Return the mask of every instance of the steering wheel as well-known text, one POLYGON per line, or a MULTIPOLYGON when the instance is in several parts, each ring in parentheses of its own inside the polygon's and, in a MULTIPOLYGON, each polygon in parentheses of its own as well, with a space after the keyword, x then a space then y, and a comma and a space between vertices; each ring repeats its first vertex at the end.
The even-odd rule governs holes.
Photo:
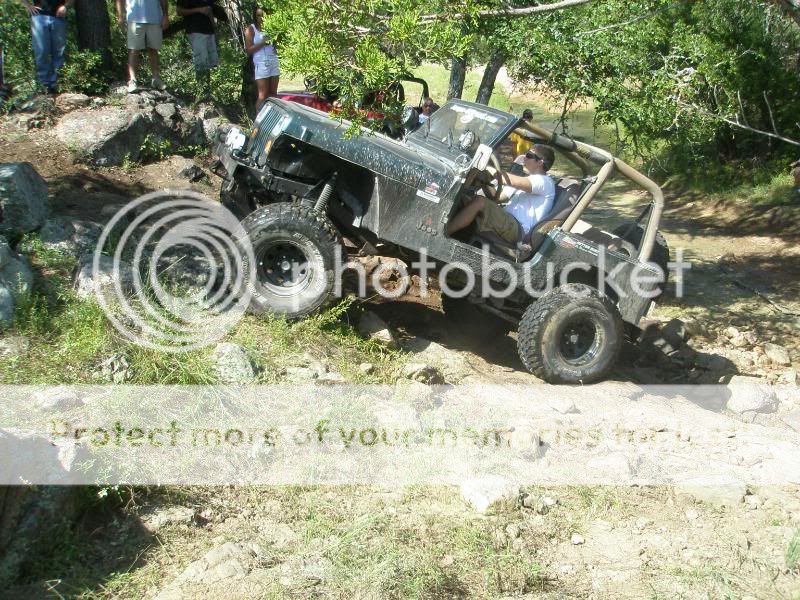
POLYGON ((495 170, 494 174, 489 180, 482 183, 481 187, 486 197, 496 203, 500 200, 503 184, 500 174, 502 173, 502 169, 499 160, 494 151, 492 151, 489 158, 495 170), (490 185, 494 179, 496 185, 490 185))

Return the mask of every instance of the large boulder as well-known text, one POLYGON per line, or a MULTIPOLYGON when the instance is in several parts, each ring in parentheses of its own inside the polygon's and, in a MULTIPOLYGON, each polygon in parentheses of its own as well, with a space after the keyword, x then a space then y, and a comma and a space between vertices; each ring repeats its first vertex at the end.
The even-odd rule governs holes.
POLYGON ((76 154, 79 159, 101 166, 120 165, 124 160, 140 161, 156 158, 153 154, 176 149, 182 146, 204 145, 206 141, 202 122, 190 111, 180 106, 180 102, 167 94, 155 96, 143 94, 130 96, 126 106, 79 110, 66 114, 55 128, 56 137, 76 154))
POLYGON ((109 256, 101 256, 98 262, 97 270, 94 269, 94 255, 86 255, 81 258, 74 285, 77 294, 81 299, 94 298, 98 290, 103 293, 109 293, 113 295, 118 280, 123 292, 130 291, 134 285, 133 271, 131 266, 124 261, 120 261, 119 268, 115 268, 113 258, 109 256))
POLYGON ((0 236, 0 323, 9 323, 13 320, 14 310, 20 299, 30 292, 33 281, 33 274, 25 258, 12 252, 5 237, 0 236))
POLYGON ((85 254, 94 253, 98 241, 102 233, 102 226, 89 221, 75 220, 61 215, 47 220, 42 227, 39 233, 39 238, 46 248, 60 251, 77 257, 85 254))
POLYGON ((15 238, 22 234, 36 230, 43 225, 47 218, 49 211, 48 192, 47 185, 29 162, 19 163, 0 163, 0 235, 15 238))

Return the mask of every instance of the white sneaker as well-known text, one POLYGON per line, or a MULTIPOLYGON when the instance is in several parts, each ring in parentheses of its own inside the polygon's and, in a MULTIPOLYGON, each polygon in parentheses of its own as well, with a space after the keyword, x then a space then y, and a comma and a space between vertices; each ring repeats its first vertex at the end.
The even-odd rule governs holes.
POLYGON ((133 79, 128 82, 127 88, 127 92, 130 93, 134 93, 139 90, 138 89, 138 85, 136 80, 134 79, 133 79))
POLYGON ((153 78, 151 81, 151 87, 156 90, 161 91, 165 91, 166 87, 165 83, 159 78, 153 78))

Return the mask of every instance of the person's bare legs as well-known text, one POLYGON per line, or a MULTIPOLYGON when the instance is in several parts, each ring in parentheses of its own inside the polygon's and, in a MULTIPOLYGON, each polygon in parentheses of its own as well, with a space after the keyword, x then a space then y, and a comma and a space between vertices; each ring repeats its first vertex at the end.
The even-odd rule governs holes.
POLYGON ((128 81, 136 80, 136 73, 139 61, 139 50, 128 50, 128 81))
POLYGON ((476 196, 472 201, 458 212, 450 221, 447 226, 447 234, 450 235, 463 229, 475 221, 478 215, 484 210, 486 203, 490 201, 486 197, 480 196, 476 196))
POLYGON ((148 57, 151 71, 151 75, 153 79, 160 79, 159 55, 159 51, 155 49, 148 48, 148 57))
POLYGON ((279 81, 279 77, 275 76, 276 77, 270 77, 265 80, 267 83, 267 97, 276 97, 277 95, 278 85, 279 81))
POLYGON ((269 79, 255 79, 258 95, 256 103, 256 112, 257 114, 261 107, 268 97, 269 89, 269 79))

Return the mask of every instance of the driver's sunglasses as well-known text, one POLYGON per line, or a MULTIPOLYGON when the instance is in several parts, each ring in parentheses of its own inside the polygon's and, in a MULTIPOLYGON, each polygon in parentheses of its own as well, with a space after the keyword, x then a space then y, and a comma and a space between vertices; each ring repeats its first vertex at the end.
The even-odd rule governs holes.
POLYGON ((530 151, 527 151, 525 155, 526 158, 531 160, 544 161, 544 159, 539 156, 534 152, 530 151))

